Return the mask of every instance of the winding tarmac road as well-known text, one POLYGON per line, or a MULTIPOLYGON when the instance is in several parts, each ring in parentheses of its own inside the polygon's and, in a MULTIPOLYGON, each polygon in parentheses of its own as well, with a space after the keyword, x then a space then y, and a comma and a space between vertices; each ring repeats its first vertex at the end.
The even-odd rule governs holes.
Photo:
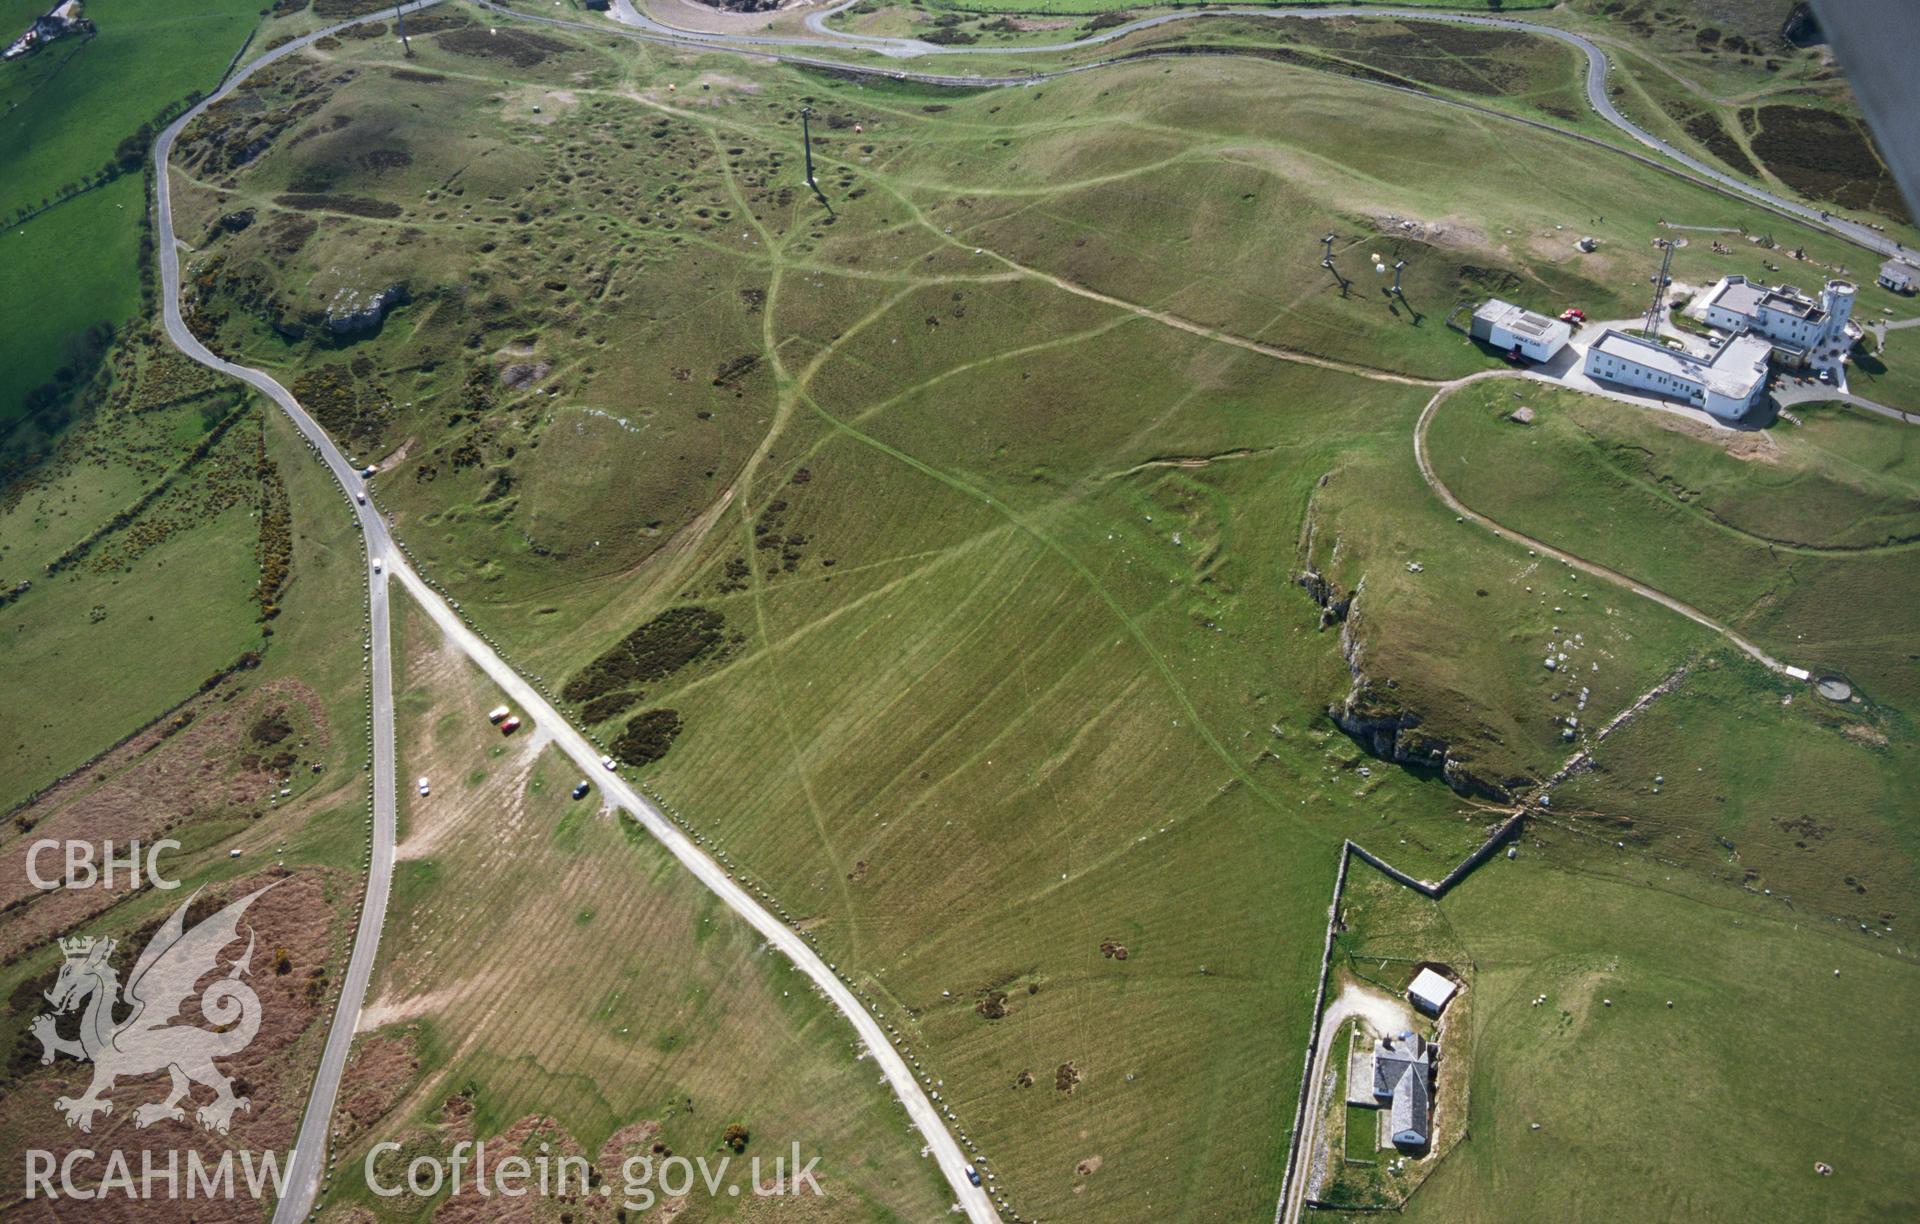
POLYGON ((1711 630, 1774 672, 1785 673, 1788 666, 1731 628, 1697 608, 1618 571, 1566 551, 1494 521, 1463 503, 1437 475, 1428 456, 1426 438, 1433 416, 1448 397, 1466 385, 1483 380, 1528 377, 1504 370, 1488 370, 1443 384, 1422 409, 1414 428, 1414 452, 1420 474, 1435 496, 1459 516, 1548 557, 1625 588, 1711 630))
MULTIPOLYGON (((1606 83, 1611 64, 1605 50, 1587 37, 1565 29, 1512 18, 1392 7, 1331 7, 1293 10, 1270 8, 1232 7, 1159 14, 1066 42, 993 47, 936 45, 919 39, 870 36, 832 29, 827 23, 862 1, 844 0, 808 15, 804 24, 813 37, 741 33, 706 33, 670 26, 637 11, 632 0, 613 0, 612 15, 620 23, 659 39, 725 50, 822 47, 869 52, 896 59, 989 53, 999 55, 1057 54, 1101 46, 1136 32, 1178 22, 1226 17, 1277 20, 1317 20, 1331 18, 1407 19, 1483 27, 1554 39, 1576 49, 1586 58, 1586 99, 1599 116, 1642 146, 1673 161, 1707 182, 1882 255, 1908 254, 1903 245, 1866 226, 1774 194, 1688 154, 1649 133, 1621 114, 1609 97, 1606 83)), ((971 82, 982 86, 1028 84, 1112 64, 1106 61, 1017 77, 954 77, 889 70, 884 74, 935 83, 971 82)), ((532 18, 593 28, 591 24, 532 18)))
MULTIPOLYGON (((290 1224, 308 1215, 321 1187, 339 1084, 374 966, 392 878, 397 804, 389 606, 390 583, 396 579, 450 638, 589 776, 599 777, 607 801, 631 814, 704 884, 809 976, 849 1020, 925 1139, 969 1220, 998 1220, 988 1195, 969 1181, 966 1155, 881 1024, 812 948, 621 777, 600 769, 598 750, 463 622, 455 610, 414 571, 375 507, 352 496, 366 491, 362 476, 288 390, 263 371, 224 360, 205 347, 186 326, 180 307, 181 267, 171 213, 169 158, 180 133, 190 122, 260 69, 346 28, 389 18, 383 10, 294 39, 248 62, 214 93, 169 125, 155 140, 156 220, 165 330, 170 341, 190 359, 259 389, 291 419, 347 495, 367 547, 372 678, 372 808, 369 876, 353 949, 275 1220, 290 1224)), ((1607 122, 1683 170, 1651 158, 1642 160, 1830 232, 1876 254, 1903 253, 1900 245, 1857 223, 1823 216, 1811 207, 1773 195, 1659 141, 1620 114, 1606 95, 1607 57, 1598 44, 1566 30, 1508 18, 1389 8, 1260 9, 1229 8, 1153 16, 1070 42, 993 49, 1008 54, 1059 53, 1106 44, 1136 31, 1182 21, 1224 16, 1287 20, 1350 16, 1441 21, 1522 32, 1567 43, 1586 55, 1588 101, 1607 122)), ((826 22, 855 3, 844 0, 805 19, 810 36, 700 33, 667 26, 636 11, 631 0, 614 0, 613 15, 628 37, 667 46, 728 52, 857 74, 970 87, 1019 86, 1109 66, 1110 60, 1015 76, 944 75, 802 55, 808 49, 869 53, 896 60, 964 53, 978 48, 943 47, 911 39, 877 38, 832 30, 826 22)), ((1775 670, 1780 663, 1703 613, 1626 577, 1493 524, 1460 503, 1432 472, 1424 450, 1425 426, 1454 383, 1442 389, 1422 412, 1414 441, 1421 470, 1434 492, 1457 512, 1538 550, 1621 584, 1717 631, 1775 670)), ((517 20, 607 33, 614 27, 528 13, 477 0, 477 6, 517 20)), ((1610 148, 1578 133, 1490 111, 1496 115, 1610 148)), ((397 11, 418 12, 439 0, 412 0, 397 11)), ((1484 108, 1423 94, 1450 105, 1484 108)))
MULTIPOLYGON (((352 496, 365 490, 361 475, 287 389, 263 371, 228 361, 207 349, 187 327, 180 307, 180 250, 171 214, 169 158, 180 133, 192 120, 259 69, 345 27, 388 18, 387 10, 329 27, 275 48, 237 71, 220 89, 168 126, 155 141, 156 223, 166 336, 184 355, 220 373, 244 381, 269 397, 292 420, 348 495, 367 547, 372 665, 373 813, 369 878, 353 950, 274 1221, 289 1224, 307 1217, 317 1198, 327 1161, 329 1132, 340 1081, 367 991, 388 900, 394 856, 396 798, 388 600, 391 580, 397 580, 464 655, 474 661, 586 776, 597 777, 606 801, 632 815, 696 877, 809 977, 851 1024, 920 1132, 970 1221, 987 1224, 999 1218, 985 1190, 970 1184, 966 1155, 884 1028, 819 954, 619 775, 602 769, 597 749, 462 621, 454 609, 414 571, 375 507, 352 496)), ((401 11, 418 12, 438 0, 416 0, 401 11)))
POLYGON ((252 385, 284 410, 327 466, 345 494, 366 541, 369 569, 369 650, 371 662, 372 802, 369 870, 353 947, 313 1089, 306 1108, 275 1219, 289 1224, 306 1216, 320 1186, 337 1091, 373 969, 390 892, 396 830, 396 794, 394 713, 392 696, 388 576, 380 562, 397 551, 376 508, 351 496, 363 490, 362 478, 290 392, 264 372, 227 361, 206 348, 185 324, 180 307, 181 266, 171 211, 169 159, 179 134, 193 119, 259 69, 297 51, 318 38, 357 22, 348 22, 290 42, 255 59, 161 132, 154 143, 156 244, 161 274, 162 321, 168 338, 184 355, 218 372, 252 385))

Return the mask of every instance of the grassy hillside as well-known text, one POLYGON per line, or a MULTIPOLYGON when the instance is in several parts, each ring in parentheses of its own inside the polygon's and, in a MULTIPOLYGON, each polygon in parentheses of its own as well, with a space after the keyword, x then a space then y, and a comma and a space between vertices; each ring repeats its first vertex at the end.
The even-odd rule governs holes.
MULTIPOLYGON (((43 1068, 29 1028, 62 963, 57 937, 88 935, 118 940, 113 963, 124 977, 165 915, 195 894, 193 919, 223 901, 272 885, 246 916, 257 943, 251 980, 262 1001, 262 1028, 245 1050, 219 1064, 252 1103, 224 1136, 187 1121, 158 1123, 138 1140, 165 1149, 194 1148, 211 1163, 230 1145, 284 1152, 290 1146, 325 1036, 363 882, 366 847, 365 663, 357 650, 338 648, 359 638, 365 615, 362 553, 337 491, 289 426, 243 414, 252 438, 282 475, 286 508, 299 525, 286 542, 290 570, 271 638, 256 662, 195 693, 206 671, 234 660, 203 661, 227 632, 213 604, 178 600, 207 618, 187 625, 167 613, 148 623, 119 603, 110 579, 95 580, 113 610, 75 649, 35 656, 36 668, 9 657, 8 694, 49 693, 48 714, 15 719, 36 750, 43 718, 61 728, 60 749, 85 750, 87 736, 115 717, 129 729, 160 712, 140 700, 162 702, 168 714, 32 803, 11 809, 0 843, 0 903, 6 906, 0 1012, 18 1038, 0 1081, 0 1147, 9 1161, 22 1162, 28 1150, 110 1149, 133 1141, 135 1107, 166 1096, 167 1074, 122 1075, 110 1096, 116 1108, 88 1134, 65 1127, 54 1103, 84 1086, 88 1071, 68 1058, 43 1068), (163 836, 181 844, 160 851, 158 865, 179 890, 125 889, 123 869, 115 887, 36 891, 24 871, 27 850, 40 839, 154 847, 163 836), (163 684, 184 672, 185 685, 169 693, 163 684)), ((216 578, 228 564, 219 551, 232 535, 222 519, 152 550, 146 558, 216 578)), ((89 481, 71 473, 23 499, 50 520, 85 504, 89 481)), ((150 435, 129 429, 111 437, 114 448, 160 455, 150 435)), ((142 414, 158 433, 191 428, 162 409, 142 414)), ((5 525, 10 555, 28 546, 11 515, 5 525)), ((7 636, 40 641, 38 625, 8 622, 7 636)), ((9 744, 9 786, 39 753, 19 763, 9 744)), ((6 609, 44 609, 35 593, 6 609)), ((211 1091, 197 1086, 190 1109, 211 1101, 211 1091)), ((63 1037, 75 1035, 72 1014, 59 1019, 63 1037)), ((226 948, 221 963, 237 960, 245 944, 226 948)))
POLYGON ((1602 874, 1570 873, 1527 854, 1469 880, 1441 906, 1476 963, 1470 1139, 1455 1150, 1407 1206, 1409 1218, 1453 1221, 1537 1218, 1539 1214, 1612 1215, 1625 1185, 1650 1213, 1703 1219, 1780 1218, 1875 1219, 1912 1213, 1914 1188, 1901 1173, 1912 1104, 1902 1096, 1860 1090, 1888 1074, 1911 1075, 1911 1064, 1873 1041, 1821 1040, 1820 1035, 1878 1031, 1889 1015, 1914 1004, 1920 971, 1879 945, 1841 938, 1770 905, 1701 890, 1652 863, 1610 868, 1602 874), (1815 1172, 1816 1161, 1833 1166, 1831 1178, 1815 1172))
POLYGON ((230 391, 210 392, 167 405, 157 372, 144 381, 128 362, 125 394, 104 405, 47 460, 16 481, 0 508, 0 555, 7 559, 7 585, 31 584, 0 610, 0 677, 17 692, 54 684, 73 699, 47 703, 11 725, 0 778, 0 799, 11 804, 75 767, 190 695, 203 680, 261 645, 262 508, 272 480, 261 472, 262 417, 230 391))
POLYGON ((98 26, 96 35, 61 40, 0 70, 0 163, 9 166, 9 179, 0 193, 0 216, 58 193, 63 186, 78 183, 113 158, 118 144, 170 105, 195 92, 210 92, 258 19, 260 5, 240 0, 218 0, 181 9, 122 0, 89 0, 84 14, 98 26))
POLYGON ((1811 412, 1806 430, 1784 425, 1748 438, 1709 441, 1663 417, 1631 412, 1605 401, 1558 392, 1525 396, 1538 414, 1530 427, 1506 420, 1514 401, 1498 388, 1468 388, 1439 411, 1430 440, 1436 472, 1466 504, 1508 526, 1639 578, 1690 602, 1752 636, 1779 656, 1817 671, 1843 671, 1876 697, 1912 710, 1917 699, 1906 650, 1887 632, 1913 600, 1911 553, 1920 530, 1920 467, 1906 426, 1850 409, 1811 412))
MULTIPOLYGON (((376 31, 280 64, 187 133, 176 170, 193 327, 217 349, 275 369, 354 455, 381 464, 373 492, 426 572, 813 935, 898 1024, 1023 1217, 1234 1219, 1270 1213, 1284 1162, 1339 838, 1352 835, 1417 874, 1439 877, 1587 741, 1565 719, 1601 725, 1682 667, 1701 677, 1606 742, 1540 834, 1557 878, 1627 839, 1714 876, 1709 827, 1831 923, 1862 906, 1840 860, 1881 853, 1871 903, 1904 914, 1913 852, 1888 816, 1907 775, 1799 699, 1763 733, 1804 772, 1804 803, 1848 769, 1873 824, 1792 865, 1804 827, 1770 820, 1767 786, 1704 783, 1678 820, 1635 792, 1647 768, 1705 771, 1705 746, 1669 766, 1671 713, 1701 746, 1734 744, 1782 694, 1729 669, 1711 633, 1645 599, 1571 573, 1449 513, 1419 479, 1411 431, 1436 382, 1496 365, 1442 321, 1457 303, 1490 295, 1620 314, 1639 304, 1659 220, 1772 229, 1818 264, 1853 258, 1842 245, 1591 147, 1342 77, 1238 58, 1139 63, 1024 90, 971 94, 617 46, 444 8, 416 25, 412 61, 376 31), (1371 256, 1408 259, 1405 303, 1384 295, 1371 256), (803 182, 799 106, 812 106, 818 197, 803 182), (396 285, 399 305, 352 331, 334 325, 396 285), (1340 733, 1330 706, 1391 726, 1340 733), (1549 641, 1579 667, 1542 670, 1549 641)), ((712 1043, 680 1045, 705 1007, 740 1018, 757 1057, 778 1015, 812 1027, 816 1012, 761 996, 748 944, 718 941, 694 958, 711 987, 673 1000, 565 992, 524 941, 611 922, 632 976, 700 934, 670 872, 636 895, 620 834, 572 815, 558 768, 471 724, 480 692, 414 700, 437 802, 409 806, 403 901, 415 915, 385 973, 401 1087, 371 1114, 427 1143, 548 1113, 590 1148, 636 1119, 662 1123, 688 1151, 713 1143, 706 1094, 751 1106, 748 1078, 712 1043), (635 1007, 648 1035, 619 1032, 602 1006, 635 1007), (547 1039, 536 1009, 569 1009, 563 1038, 547 1039)), ((1582 441, 1578 401, 1546 398, 1528 450, 1492 415, 1517 389, 1506 379, 1463 391, 1435 427, 1434 454, 1468 501, 1565 546, 1639 565, 1791 655, 1847 669, 1874 703, 1855 723, 1903 744, 1902 588, 1855 553, 1905 548, 1906 455, 1848 420, 1815 420, 1764 481, 1743 481, 1740 455, 1695 451, 1635 418, 1641 467, 1582 441), (1772 503, 1809 506, 1778 533, 1772 503)), ((861 1174, 867 1201, 913 1216, 925 1187, 890 1158, 861 1174)), ((1681 249, 1674 274, 1697 283, 1767 256, 1681 249)), ((838 1093, 823 1125, 850 1141, 874 1126, 870 1101, 838 1093)), ((1658 1206, 1654 1198, 1603 1164, 1592 1194, 1658 1206)), ((1765 1072, 1766 1048, 1733 1046, 1727 1084, 1765 1072)), ((1685 973, 1678 948, 1649 943, 1648 975, 1685 973)), ((1543 959, 1596 937, 1543 924, 1543 959)), ((777 1131, 797 1109, 784 1088, 758 1096, 777 1131)), ((1606 1046, 1592 1074, 1625 1073, 1628 1049, 1606 1046)), ((1509 916, 1524 937, 1539 898, 1519 892, 1509 916)), ((1849 1113, 1821 1097, 1809 1114, 1846 1131, 1849 1113)), ((1624 1129, 1647 1108, 1639 1093, 1604 1121, 1624 1129)))
MULTIPOLYGON (((1120 0, 929 0, 925 5, 915 5, 935 12, 957 11, 1047 15, 1084 15, 1108 12, 1123 12, 1153 6, 1124 3, 1120 0)), ((1410 0, 1390 7, 1475 11, 1550 7, 1545 0, 1454 0, 1410 0)), ((1363 4, 1372 3, 1376 0, 1358 0, 1363 4)), ((1287 7, 1282 0, 1274 7, 1287 7)), ((1377 0, 1384 7, 1388 0, 1377 0)))
POLYGON ((140 235, 146 201, 141 178, 135 174, 78 197, 29 222, 0 234, 0 292, 5 295, 9 325, 0 339, 0 363, 8 372, 0 384, 0 428, 7 432, 0 444, 9 454, 32 449, 48 429, 56 433, 69 413, 72 391, 96 369, 100 356, 97 329, 119 329, 132 320, 140 305, 140 235), (39 427, 22 422, 31 392, 50 383, 56 384, 43 397, 50 402, 39 427))

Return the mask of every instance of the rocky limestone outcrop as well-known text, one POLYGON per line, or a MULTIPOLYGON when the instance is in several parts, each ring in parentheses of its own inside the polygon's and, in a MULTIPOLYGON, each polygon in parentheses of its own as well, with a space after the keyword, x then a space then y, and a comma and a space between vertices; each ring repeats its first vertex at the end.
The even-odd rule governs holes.
POLYGON ((1504 803, 1512 801, 1511 786, 1526 779, 1496 782, 1475 774, 1443 738, 1421 730, 1423 720, 1419 712, 1405 708, 1391 691, 1392 682, 1377 686, 1363 667, 1364 646, 1361 639, 1358 600, 1364 586, 1364 577, 1349 594, 1313 570, 1305 572, 1299 580, 1321 610, 1321 628, 1339 623, 1342 652, 1353 680, 1345 699, 1327 708, 1330 720, 1379 760, 1436 771, 1455 792, 1504 803))
POLYGON ((374 294, 362 304, 357 293, 341 295, 329 309, 326 316, 327 329, 336 337, 350 336, 376 329, 391 310, 410 301, 407 285, 399 282, 374 294))
POLYGON ((1315 570, 1309 569, 1300 574, 1299 583, 1321 609, 1319 628, 1323 629, 1345 621, 1354 598, 1358 593, 1358 588, 1351 594, 1341 594, 1333 583, 1315 570))

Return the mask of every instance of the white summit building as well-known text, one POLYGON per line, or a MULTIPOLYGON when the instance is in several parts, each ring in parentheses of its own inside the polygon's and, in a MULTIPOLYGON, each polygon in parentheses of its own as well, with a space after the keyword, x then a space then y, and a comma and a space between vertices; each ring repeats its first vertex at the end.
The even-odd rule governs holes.
POLYGON ((1679 400, 1729 422, 1743 419, 1765 398, 1771 343, 1748 332, 1735 335, 1706 358, 1609 328, 1587 350, 1584 371, 1592 379, 1679 400))
POLYGON ((1859 328, 1849 328, 1857 287, 1851 282, 1836 279, 1827 281, 1817 300, 1790 286, 1772 288, 1741 275, 1727 275, 1706 292, 1699 318, 1710 326, 1734 333, 1751 332, 1772 342, 1776 357, 1785 365, 1803 366, 1826 351, 1835 358, 1859 336, 1859 328))
POLYGON ((1469 330, 1470 336, 1505 352, 1516 352, 1535 362, 1549 362, 1569 340, 1572 330, 1568 323, 1541 315, 1497 298, 1489 300, 1473 313, 1469 330))

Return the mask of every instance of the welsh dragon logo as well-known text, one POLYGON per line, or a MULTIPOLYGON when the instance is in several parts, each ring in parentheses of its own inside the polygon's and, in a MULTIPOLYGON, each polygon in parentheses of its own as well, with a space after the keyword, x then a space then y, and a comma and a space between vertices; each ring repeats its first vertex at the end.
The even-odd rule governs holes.
POLYGON ((51 1064, 60 1052, 95 1065, 87 1092, 77 1098, 61 1097, 54 1103, 69 1125, 90 1132, 95 1114, 112 1112, 113 1104, 103 1096, 120 1076, 136 1077, 167 1069, 172 1081, 167 1098, 142 1105, 133 1113, 136 1126, 143 1128, 164 1120, 184 1120, 181 1104, 196 1082, 214 1090, 217 1099, 195 1111, 201 1126, 225 1134, 236 1110, 250 1110, 249 1099, 234 1095, 231 1079, 216 1068, 215 1061, 245 1050, 260 1029, 261 1004, 254 990, 239 978, 249 973, 254 944, 250 928, 246 949, 223 977, 209 984, 200 995, 201 1014, 215 1029, 172 1024, 200 979, 219 968, 216 955, 239 937, 240 916, 263 893, 276 885, 270 884, 232 903, 189 930, 183 930, 191 897, 177 909, 141 952, 121 998, 121 984, 110 960, 116 941, 84 937, 60 941, 65 957, 54 986, 44 994, 54 1010, 37 1017, 30 1029, 43 1046, 42 1065, 51 1064), (60 1037, 57 1020, 83 1005, 78 1041, 60 1037), (115 1017, 124 1004, 125 1018, 115 1017))

